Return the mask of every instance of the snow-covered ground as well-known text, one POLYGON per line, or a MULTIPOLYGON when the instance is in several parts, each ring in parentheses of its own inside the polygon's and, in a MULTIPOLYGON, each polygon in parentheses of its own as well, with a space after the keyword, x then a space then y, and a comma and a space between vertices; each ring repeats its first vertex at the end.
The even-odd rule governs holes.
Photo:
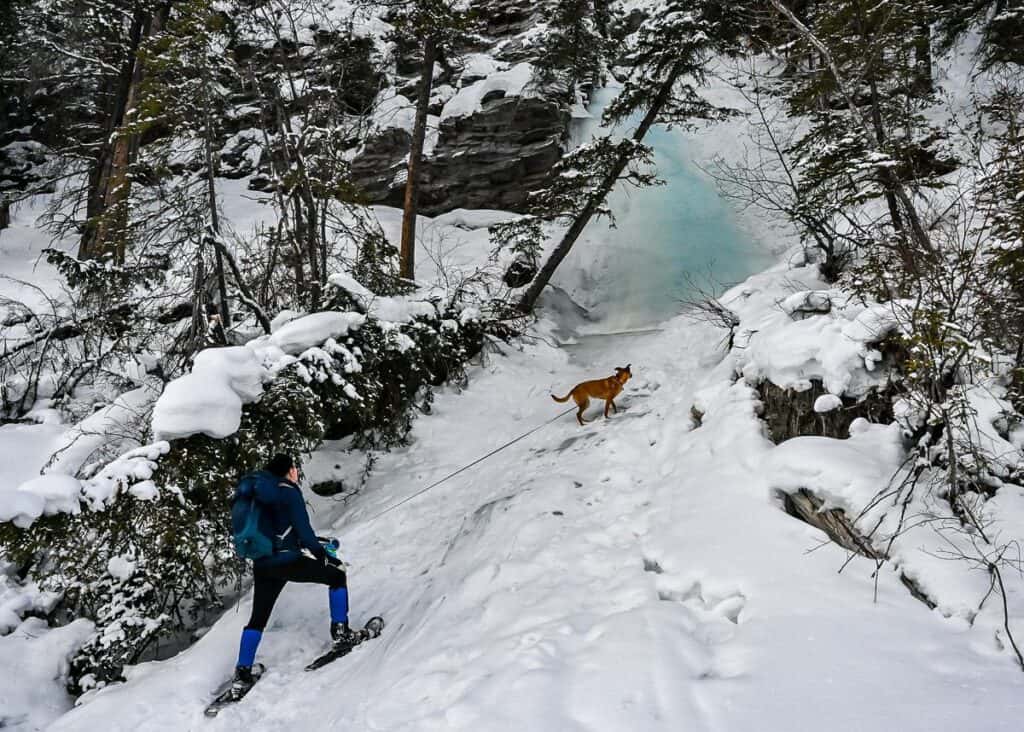
MULTIPOLYGON (((210 722, 201 716, 212 689, 230 673, 249 600, 224 616, 196 645, 175 658, 133 668, 127 684, 105 690, 54 724, 53 730, 207 729, 510 730, 857 730, 1018 730, 1023 709, 1020 673, 987 633, 927 610, 885 569, 873 602, 872 562, 855 561, 838 575, 846 553, 782 511, 771 493, 779 474, 755 411, 755 392, 730 378, 734 363, 720 349, 720 332, 675 318, 661 332, 628 340, 628 351, 611 348, 591 364, 569 363, 565 352, 542 342, 489 359, 464 392, 439 394, 431 416, 417 420, 411 447, 382 456, 367 486, 347 506, 314 498, 315 523, 339 536, 348 561, 355 622, 380 612, 389 621, 384 636, 316 674, 301 667, 327 643, 327 604, 321 587, 289 586, 276 610, 259 656, 271 669, 245 701, 210 722), (585 377, 603 375, 629 361, 635 375, 620 400, 621 413, 580 428, 568 414, 475 467, 384 515, 376 515, 422 487, 541 424, 563 409, 548 398, 585 377), (696 428, 689 412, 695 397, 706 412, 696 428)), ((752 278, 732 296, 746 301, 800 275, 782 270, 752 278)), ((884 464, 886 438, 874 427, 858 438, 863 469, 884 464)), ((324 450, 314 463, 324 471, 353 457, 324 450)))

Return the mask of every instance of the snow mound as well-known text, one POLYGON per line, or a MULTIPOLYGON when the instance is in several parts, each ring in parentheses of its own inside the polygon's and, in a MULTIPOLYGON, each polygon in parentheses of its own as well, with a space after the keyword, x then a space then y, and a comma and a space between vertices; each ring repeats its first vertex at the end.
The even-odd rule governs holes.
POLYGON ((60 512, 76 513, 80 510, 79 499, 81 492, 81 482, 69 474, 51 473, 34 478, 20 485, 16 490, 0 493, 0 522, 11 522, 21 529, 28 528, 37 519, 45 515, 53 515, 60 512))
POLYGON ((343 337, 363 324, 367 316, 354 312, 324 311, 292 319, 280 326, 269 336, 260 337, 243 346, 204 349, 196 358, 191 372, 169 383, 157 401, 152 416, 153 435, 157 441, 166 441, 201 433, 219 439, 235 433, 240 425, 243 405, 257 401, 262 393, 263 385, 297 355, 326 342, 343 337))
MULTIPOLYGON (((765 324, 752 334, 742 370, 744 376, 751 384, 769 380, 781 388, 802 391, 810 388, 810 380, 820 380, 828 391, 836 395, 861 396, 886 377, 876 366, 882 359, 882 353, 873 345, 898 329, 898 321, 892 305, 848 306, 823 314, 798 320, 790 319, 788 307, 796 308, 807 302, 806 293, 799 293, 799 299, 785 300, 782 305, 783 319, 765 324)), ((815 304, 823 305, 824 300, 815 297, 815 304)))
POLYGON ((83 482, 82 487, 82 497, 93 510, 101 510, 110 505, 120 493, 126 492, 139 500, 154 500, 158 495, 158 488, 151 478, 156 469, 158 458, 171 450, 167 441, 162 441, 131 450, 105 466, 95 477, 83 482))
POLYGON ((895 425, 874 425, 861 420, 848 439, 842 440, 826 437, 806 436, 789 439, 766 454, 762 467, 771 488, 789 491, 808 489, 824 500, 826 508, 841 508, 854 515, 880 490, 888 484, 898 469, 903 458, 899 427, 895 425))
POLYGON ((135 570, 136 564, 124 557, 118 556, 108 559, 107 570, 111 577, 124 581, 131 577, 135 570))
POLYGON ((833 394, 825 394, 818 397, 814 403, 813 408, 816 413, 826 413, 834 410, 842 406, 842 402, 841 398, 833 394))
POLYGON ((78 619, 63 627, 49 629, 41 618, 28 618, 14 632, 0 638, 0 704, 0 728, 32 730, 43 729, 72 707, 71 699, 63 688, 71 657, 93 631, 93 623, 84 619, 78 619))
POLYGON ((159 494, 158 488, 151 478, 156 468, 157 459, 169 451, 169 443, 163 441, 131 450, 107 465, 94 477, 84 481, 64 473, 52 472, 28 480, 13 490, 0 493, 0 522, 10 522, 22 529, 29 528, 38 518, 59 513, 79 513, 83 501, 93 510, 104 510, 120 492, 127 492, 139 500, 154 500, 159 494))
POLYGON ((35 582, 21 583, 15 579, 15 567, 11 564, 6 570, 0 560, 0 635, 5 635, 19 626, 25 616, 30 614, 47 615, 53 610, 60 598, 58 593, 41 590, 35 582))
POLYGON ((170 382, 156 402, 152 419, 153 433, 157 440, 171 440, 199 433, 216 438, 227 437, 239 429, 243 404, 254 401, 261 395, 266 369, 254 351, 244 346, 208 349, 199 353, 195 360, 192 372, 170 382))
POLYGON ((347 274, 336 274, 328 278, 330 284, 349 293, 365 311, 378 320, 393 323, 408 323, 418 317, 433 319, 438 317, 437 309, 431 301, 407 297, 391 297, 375 295, 347 274))
POLYGON ((533 75, 533 65, 527 62, 521 62, 507 71, 500 71, 489 75, 485 78, 459 90, 443 107, 440 116, 441 121, 451 118, 469 116, 483 109, 484 100, 496 97, 522 96, 533 75))
POLYGON ((366 317, 360 313, 350 312, 325 311, 311 314, 288 322, 277 330, 267 340, 289 355, 298 355, 309 348, 320 345, 329 339, 343 338, 352 330, 356 330, 364 324, 366 317))

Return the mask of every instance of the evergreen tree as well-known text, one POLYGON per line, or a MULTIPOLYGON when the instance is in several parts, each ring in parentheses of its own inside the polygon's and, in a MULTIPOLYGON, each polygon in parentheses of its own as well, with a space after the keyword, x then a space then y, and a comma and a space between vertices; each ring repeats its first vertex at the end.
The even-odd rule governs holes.
POLYGON ((997 64, 1024 65, 1024 45, 1020 42, 1024 34, 1024 0, 931 0, 930 5, 933 11, 940 47, 947 50, 966 33, 976 28, 981 30, 981 43, 978 50, 983 68, 989 68, 997 64))
POLYGON ((534 64, 536 68, 536 80, 544 84, 558 84, 564 91, 564 99, 568 105, 577 100, 577 87, 583 85, 594 86, 598 81, 605 59, 608 43, 600 28, 608 21, 599 19, 600 12, 597 4, 592 0, 556 0, 546 12, 546 31, 539 41, 540 53, 534 64))
POLYGON ((1000 80, 985 107, 992 130, 995 149, 981 182, 979 199, 988 231, 980 232, 988 244, 984 260, 985 286, 980 288, 978 313, 985 339, 999 351, 1008 354, 1011 360, 1011 398, 1019 411, 1024 411, 1024 80, 1019 69, 1000 80))
MULTIPOLYGON (((14 49, 19 67, 30 74, 29 82, 50 99, 48 108, 36 108, 42 118, 40 126, 55 157, 78 172, 85 168, 84 187, 67 190, 67 196, 84 200, 85 222, 69 221, 70 226, 81 226, 80 259, 109 258, 118 265, 125 259, 120 205, 128 184, 127 172, 138 145, 117 135, 136 94, 142 71, 136 61, 142 43, 166 12, 166 4, 160 0, 50 0, 44 3, 28 4, 23 17, 22 32, 14 49), (114 209, 110 216, 104 216, 108 208, 114 209)), ((63 177, 65 171, 57 171, 54 177, 63 177)))
MULTIPOLYGON (((811 127, 792 147, 793 157, 802 160, 801 175, 808 200, 830 201, 847 212, 876 197, 885 201, 888 214, 886 246, 895 252, 905 273, 919 276, 934 248, 911 198, 913 190, 942 184, 940 178, 956 164, 943 154, 943 132, 926 124, 921 112, 929 100, 930 74, 929 8, 925 0, 883 6, 863 0, 840 0, 830 3, 811 3, 805 5, 806 23, 777 0, 771 2, 795 24, 794 53, 806 63, 785 81, 791 114, 807 116, 811 127)), ((861 238, 876 238, 864 226, 861 238)))

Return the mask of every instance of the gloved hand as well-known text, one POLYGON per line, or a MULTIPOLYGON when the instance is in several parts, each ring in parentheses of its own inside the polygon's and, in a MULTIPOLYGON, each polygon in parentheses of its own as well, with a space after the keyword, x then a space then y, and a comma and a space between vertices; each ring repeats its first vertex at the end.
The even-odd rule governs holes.
POLYGON ((333 560, 338 563, 340 563, 340 559, 338 556, 338 552, 340 548, 340 542, 335 538, 317 537, 323 547, 327 557, 328 561, 333 560))

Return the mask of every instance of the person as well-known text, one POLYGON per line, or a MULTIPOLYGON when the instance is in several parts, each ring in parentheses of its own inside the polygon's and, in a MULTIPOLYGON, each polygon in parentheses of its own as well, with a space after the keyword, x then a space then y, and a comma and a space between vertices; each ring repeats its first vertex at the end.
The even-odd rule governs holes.
POLYGON ((324 584, 328 589, 332 650, 347 652, 361 640, 359 633, 350 629, 348 622, 349 603, 346 576, 339 560, 331 556, 312 528, 299 484, 299 472, 292 455, 278 454, 271 459, 264 469, 254 475, 254 496, 261 509, 261 526, 265 523, 272 532, 274 550, 272 555, 253 561, 254 584, 251 615, 242 632, 232 688, 242 695, 254 684, 253 667, 257 649, 278 596, 288 582, 324 584))

